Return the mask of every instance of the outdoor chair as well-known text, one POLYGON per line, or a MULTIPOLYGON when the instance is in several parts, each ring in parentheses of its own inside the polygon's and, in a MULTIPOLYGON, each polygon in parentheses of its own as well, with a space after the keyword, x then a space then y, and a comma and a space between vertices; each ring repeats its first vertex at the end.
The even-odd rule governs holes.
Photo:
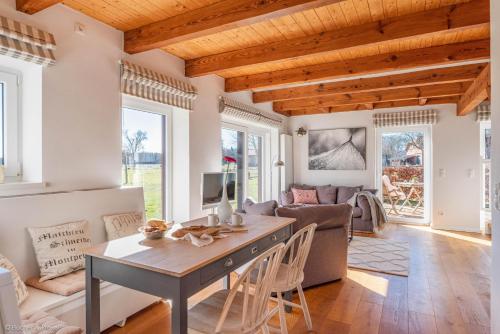
POLYGON ((396 215, 399 215, 399 212, 396 206, 399 201, 405 201, 407 198, 406 194, 402 190, 399 186, 394 186, 387 175, 382 175, 383 189, 383 193, 384 199, 386 199, 391 203, 391 208, 387 214, 390 214, 393 210, 396 215))

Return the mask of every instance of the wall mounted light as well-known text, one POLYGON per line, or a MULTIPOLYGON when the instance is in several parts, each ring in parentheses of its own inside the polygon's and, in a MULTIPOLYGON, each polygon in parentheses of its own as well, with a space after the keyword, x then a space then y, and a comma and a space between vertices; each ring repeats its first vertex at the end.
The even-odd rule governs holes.
POLYGON ((301 137, 306 135, 307 134, 307 130, 303 127, 299 127, 296 131, 297 136, 301 137))

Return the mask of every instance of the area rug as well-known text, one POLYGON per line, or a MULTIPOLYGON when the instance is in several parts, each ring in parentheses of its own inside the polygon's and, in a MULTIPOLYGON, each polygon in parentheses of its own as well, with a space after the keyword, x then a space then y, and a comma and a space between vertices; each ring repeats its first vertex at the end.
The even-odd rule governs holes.
POLYGON ((403 276, 408 276, 409 270, 409 242, 386 239, 362 237, 355 236, 349 245, 348 252, 348 267, 353 268, 367 270, 403 276))

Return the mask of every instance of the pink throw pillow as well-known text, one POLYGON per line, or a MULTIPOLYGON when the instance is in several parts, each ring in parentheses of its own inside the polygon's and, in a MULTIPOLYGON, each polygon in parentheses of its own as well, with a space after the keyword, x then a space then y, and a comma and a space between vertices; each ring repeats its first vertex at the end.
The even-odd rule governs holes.
POLYGON ((292 188, 292 191, 294 199, 294 204, 319 204, 317 196, 317 192, 314 188, 314 190, 307 190, 292 188))

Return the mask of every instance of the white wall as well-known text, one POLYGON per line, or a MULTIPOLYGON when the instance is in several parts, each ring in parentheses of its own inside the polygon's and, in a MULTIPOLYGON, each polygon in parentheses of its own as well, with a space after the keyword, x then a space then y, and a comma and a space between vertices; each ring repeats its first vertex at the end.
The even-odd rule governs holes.
MULTIPOLYGON (((500 109, 500 18, 500 3, 496 0, 491 0, 491 20, 492 24, 491 41, 492 77, 492 136, 492 148, 493 152, 492 159, 492 172, 493 180, 492 184, 496 185, 500 183, 500 116, 498 112, 500 109)), ((492 256, 491 270, 492 274, 491 289, 491 318, 492 322, 491 329, 491 333, 496 334, 500 333, 500 214, 499 210, 492 209, 493 227, 493 243, 491 252, 492 256)))
MULTIPOLYGON (((38 27, 54 34, 57 46, 56 53, 57 62, 55 66, 43 69, 42 104, 43 121, 41 129, 43 133, 42 158, 43 181, 48 183, 47 192, 116 187, 121 186, 121 97, 119 91, 119 60, 123 58, 188 82, 196 86, 199 92, 194 111, 176 119, 180 120, 188 118, 189 126, 175 129, 173 134, 177 141, 184 137, 185 142, 174 147, 176 160, 174 171, 178 177, 174 181, 174 185, 178 190, 174 206, 180 211, 174 215, 178 218, 198 217, 204 214, 201 210, 200 177, 202 172, 219 171, 221 158, 220 137, 220 117, 218 111, 218 96, 224 94, 224 79, 214 75, 192 79, 184 78, 184 60, 159 50, 155 50, 134 55, 123 54, 123 33, 63 5, 57 5, 31 16, 15 11, 15 0, 3 0, 0 4, 1 14, 38 27), (83 23, 87 29, 84 36, 73 33, 75 22, 83 23), (181 152, 187 152, 188 158, 180 159, 181 152)), ((246 92, 228 95, 242 102, 251 104, 251 93, 246 92)), ((272 110, 270 103, 257 106, 266 111, 272 110)))
MULTIPOLYGON (((433 174, 433 195, 431 219, 435 228, 471 231, 480 231, 480 189, 479 124, 475 122, 474 115, 459 118, 454 115, 456 111, 454 105, 441 105, 433 107, 439 111, 439 123, 432 128, 433 152, 432 166, 433 174), (442 178, 437 177, 440 168, 446 168, 446 177, 442 178), (468 169, 474 169, 474 178, 468 178, 468 169), (437 215, 440 210, 445 215, 437 215)), ((346 113, 339 113, 293 117, 289 121, 290 130, 294 131, 302 126, 309 130, 349 127, 367 127, 367 169, 363 171, 316 171, 308 169, 308 136, 299 137, 294 134, 293 142, 294 152, 294 179, 295 183, 348 185, 353 186, 361 185, 371 188, 376 187, 376 136, 372 118, 375 111, 358 111, 346 113)), ((378 110, 376 112, 413 110, 418 109, 415 107, 378 110)))

